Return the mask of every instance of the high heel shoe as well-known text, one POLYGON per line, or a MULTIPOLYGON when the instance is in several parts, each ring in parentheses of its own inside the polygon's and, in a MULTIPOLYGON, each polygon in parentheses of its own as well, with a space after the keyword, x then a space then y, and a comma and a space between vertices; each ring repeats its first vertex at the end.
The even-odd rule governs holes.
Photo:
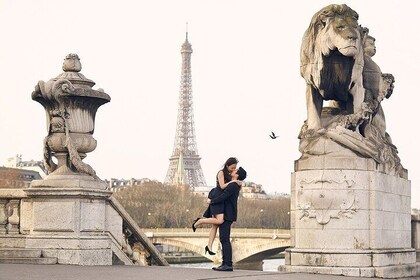
POLYGON ((208 253, 210 255, 216 255, 216 253, 212 252, 207 245, 206 247, 205 245, 205 253, 208 253))
POLYGON ((195 223, 201 218, 198 218, 194 220, 192 224, 192 228, 193 232, 195 232, 197 228, 195 227, 195 223))

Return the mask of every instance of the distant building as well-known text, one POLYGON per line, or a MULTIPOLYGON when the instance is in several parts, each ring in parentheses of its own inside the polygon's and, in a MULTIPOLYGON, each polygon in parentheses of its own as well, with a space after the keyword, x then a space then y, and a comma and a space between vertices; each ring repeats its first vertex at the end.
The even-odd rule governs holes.
POLYGON ((42 162, 33 160, 29 161, 22 161, 22 155, 17 155, 8 159, 5 167, 0 167, 0 188, 25 188, 29 187, 32 180, 38 180, 42 179, 47 176, 47 172, 42 162))
POLYGON ((286 193, 280 193, 274 192, 276 193, 268 194, 267 194, 269 199, 283 199, 288 198, 286 199, 290 198, 290 194, 286 193))
POLYGON ((119 179, 111 178, 109 179, 105 179, 105 181, 108 185, 110 190, 115 191, 113 192, 118 191, 127 187, 139 186, 146 183, 151 182, 157 182, 159 181, 149 179, 147 178, 137 179, 133 178, 129 179, 119 179))
MULTIPOLYGON (((246 182, 241 191, 240 196, 247 199, 265 200, 266 199, 276 199, 287 198, 291 195, 287 194, 281 194, 277 193, 268 195, 266 193, 263 189, 262 185, 251 182, 246 182)), ((109 187, 109 189, 115 192, 131 187, 140 186, 148 182, 161 183, 156 180, 152 180, 147 178, 137 179, 133 178, 129 179, 121 179, 112 178, 108 179, 105 179, 105 181, 109 187)), ((211 186, 200 186, 202 187, 197 187, 192 190, 190 189, 193 194, 202 197, 208 197, 208 194, 213 187, 211 186)))
POLYGON ((258 193, 242 193, 242 197, 244 198, 258 200, 265 200, 270 198, 266 195, 268 194, 258 193))
POLYGON ((8 158, 7 162, 6 167, 11 168, 22 169, 34 171, 39 173, 40 176, 43 180, 48 174, 48 172, 45 167, 42 161, 36 161, 32 160, 28 161, 23 161, 22 159, 22 155, 17 155, 14 157, 8 158))
POLYGON ((42 179, 39 173, 35 171, 15 168, 4 167, 0 167, 0 188, 28 188, 32 180, 38 180, 42 179))
POLYGON ((263 189, 261 184, 257 184, 252 182, 246 182, 245 186, 242 187, 242 192, 241 190, 242 197, 250 199, 268 199, 268 197, 264 190, 263 189))

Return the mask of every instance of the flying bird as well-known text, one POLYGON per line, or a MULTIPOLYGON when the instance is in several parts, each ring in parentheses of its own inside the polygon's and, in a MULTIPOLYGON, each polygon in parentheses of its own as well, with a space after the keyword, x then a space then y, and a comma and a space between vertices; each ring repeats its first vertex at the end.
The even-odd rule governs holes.
POLYGON ((271 139, 276 139, 278 136, 274 134, 276 133, 272 132, 271 133, 270 135, 269 135, 271 139))

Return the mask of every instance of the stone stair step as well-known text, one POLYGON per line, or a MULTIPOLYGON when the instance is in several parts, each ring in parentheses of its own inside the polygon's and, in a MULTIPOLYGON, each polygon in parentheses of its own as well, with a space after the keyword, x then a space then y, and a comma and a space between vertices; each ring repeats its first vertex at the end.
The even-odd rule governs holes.
POLYGON ((39 249, 33 249, 15 248, 1 248, 0 251, 0 258, 37 258, 41 257, 42 253, 43 252, 39 249))
POLYGON ((3 264, 48 264, 57 264, 57 258, 53 258, 47 257, 49 258, 0 258, 0 263, 3 264))

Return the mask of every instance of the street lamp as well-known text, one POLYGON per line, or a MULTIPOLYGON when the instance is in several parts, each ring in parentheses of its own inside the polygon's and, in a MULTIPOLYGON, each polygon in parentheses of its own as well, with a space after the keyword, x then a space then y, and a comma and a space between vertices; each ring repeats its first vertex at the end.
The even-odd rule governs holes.
POLYGON ((148 220, 150 228, 153 228, 151 221, 151 217, 152 213, 148 212, 147 216, 148 214, 148 220))
POLYGON ((264 209, 260 209, 260 226, 262 232, 263 226, 263 217, 264 209))
POLYGON ((190 212, 190 211, 191 210, 187 209, 185 211, 185 220, 184 218, 182 222, 181 220, 180 226, 184 226, 186 230, 189 226, 190 228, 189 221, 191 220, 190 215, 191 217, 190 212))

